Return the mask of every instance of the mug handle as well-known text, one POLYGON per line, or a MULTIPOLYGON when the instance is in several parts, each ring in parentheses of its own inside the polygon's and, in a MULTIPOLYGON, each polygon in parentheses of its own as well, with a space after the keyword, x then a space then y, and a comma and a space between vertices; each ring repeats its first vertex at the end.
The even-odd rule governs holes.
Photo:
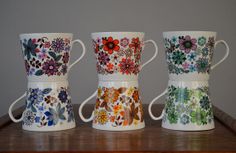
MULTIPOLYGON (((148 111, 150 116, 153 120, 159 120, 163 118, 164 114, 164 108, 162 111, 161 115, 159 117, 155 117, 152 113, 151 108, 154 102, 167 93, 167 88, 166 90, 151 101, 148 107, 148 111)), ((216 40, 215 46, 220 43, 224 44, 226 48, 226 52, 223 58, 217 63, 212 66, 211 65, 211 70, 218 66, 220 64, 228 57, 229 53, 229 47, 227 43, 223 40, 218 40, 217 42, 216 40)))
POLYGON ((216 41, 214 46, 216 47, 216 45, 221 43, 224 44, 225 48, 226 46, 226 52, 223 58, 217 63, 212 66, 211 65, 211 70, 212 70, 220 64, 228 57, 229 53, 229 47, 227 43, 223 40, 220 40, 216 41))
POLYGON ((162 93, 153 99, 150 103, 148 107, 148 112, 150 116, 153 120, 159 120, 163 118, 164 114, 164 108, 162 111, 161 115, 159 117, 155 117, 152 113, 151 108, 154 102, 163 96, 167 93, 167 89, 165 89, 162 93))
POLYGON ((26 91, 25 93, 13 102, 10 106, 8 112, 9 116, 13 122, 17 123, 23 120, 23 116, 24 112, 23 111, 22 115, 20 119, 17 119, 13 116, 12 111, 13 108, 16 103, 20 101, 20 100, 26 96, 26 91))
POLYGON ((153 40, 148 40, 144 41, 144 44, 147 43, 152 43, 155 49, 154 55, 147 61, 143 64, 141 65, 140 69, 143 69, 143 67, 150 63, 152 61, 157 57, 158 53, 158 47, 155 41, 153 40))
POLYGON ((97 92, 97 89, 93 94, 84 101, 82 102, 79 108, 78 112, 80 117, 84 122, 88 122, 93 120, 94 116, 94 110, 92 113, 90 117, 89 118, 85 118, 82 113, 82 110, 85 104, 91 100, 92 98, 96 96, 97 92))
POLYGON ((84 44, 81 40, 77 39, 72 41, 72 45, 75 43, 79 43, 82 47, 82 53, 80 57, 75 61, 71 64, 70 64, 68 68, 68 72, 69 72, 71 68, 81 60, 84 56, 86 52, 86 48, 84 44))

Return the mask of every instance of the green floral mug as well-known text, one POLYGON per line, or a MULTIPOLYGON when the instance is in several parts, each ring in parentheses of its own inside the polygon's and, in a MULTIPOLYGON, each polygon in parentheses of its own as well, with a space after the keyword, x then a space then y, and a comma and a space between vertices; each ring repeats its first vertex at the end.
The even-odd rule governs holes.
POLYGON ((169 77, 168 88, 161 94, 155 98, 153 100, 149 105, 149 113, 152 119, 157 120, 162 119, 162 127, 168 129, 186 131, 192 131, 209 130, 214 128, 214 124, 212 107, 209 95, 209 87, 208 83, 209 77, 209 72, 214 68, 224 61, 228 56, 229 52, 229 48, 226 42, 222 40, 215 41, 216 37, 216 32, 202 31, 175 31, 171 32, 164 32, 163 35, 165 44, 166 52, 166 58, 168 66, 169 73, 169 77), (154 116, 151 111, 151 107, 155 101, 167 93, 165 108, 162 112, 161 116, 157 117, 154 116), (214 47, 220 43, 224 44, 226 48, 226 54, 219 62, 212 66, 211 65, 213 54, 214 47))

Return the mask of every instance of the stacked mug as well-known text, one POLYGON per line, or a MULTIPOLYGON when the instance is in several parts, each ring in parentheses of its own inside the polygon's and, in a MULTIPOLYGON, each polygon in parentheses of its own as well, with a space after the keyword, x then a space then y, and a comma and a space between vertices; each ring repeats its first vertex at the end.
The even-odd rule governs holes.
MULTIPOLYGON (((152 119, 157 120, 162 119, 162 127, 173 130, 190 131, 194 131, 209 130, 214 128, 213 112, 209 92, 209 87, 208 83, 210 70, 212 70, 227 58, 229 53, 229 48, 226 42, 222 40, 216 41, 216 32, 202 31, 172 31, 163 33, 164 40, 166 51, 166 57, 169 73, 169 80, 167 89, 161 94, 152 100, 148 108, 149 113, 152 119), (212 66, 213 51, 215 46, 220 43, 224 44, 226 48, 226 54, 219 62, 212 66), (158 118, 153 115, 151 110, 153 103, 165 94, 166 100, 165 107, 158 118)), ((158 53, 158 48, 156 44, 153 40, 144 40, 144 32, 100 32, 91 34, 96 60, 96 64, 99 82, 97 90, 81 104, 78 111, 79 115, 84 122, 92 121, 93 128, 101 130, 118 131, 134 130, 144 128, 145 126, 143 110, 138 83, 138 75, 142 68, 155 59, 158 53), (155 49, 154 55, 145 63, 141 65, 141 58, 144 47, 147 43, 151 43, 155 49), (89 118, 85 118, 82 113, 84 105, 96 96, 96 102, 92 114, 89 118)), ((73 34, 67 33, 37 33, 35 34, 21 34, 20 39, 28 81, 28 85, 26 93, 12 103, 9 109, 9 116, 15 122, 22 122, 22 126, 24 130, 35 131, 55 131, 75 128, 75 119, 70 94, 68 82, 68 73, 72 67, 84 57, 86 49, 81 40, 72 40, 73 34), (20 119, 14 119, 12 112, 13 106, 19 101, 26 96, 26 104, 25 109, 20 119), (75 42, 80 43, 83 49, 82 54, 75 62, 69 65, 70 53, 72 46, 75 42)))
POLYGON ((22 121, 22 126, 24 130, 35 131, 55 131, 69 129, 76 127, 73 109, 69 92, 68 80, 67 80, 70 69, 84 57, 85 53, 85 47, 82 41, 78 39, 73 41, 72 42, 73 34, 69 33, 38 33, 36 34, 20 34, 20 41, 22 48, 22 52, 24 59, 25 67, 27 75, 28 81, 28 87, 26 93, 12 103, 9 109, 9 116, 14 122, 18 122, 22 121), (26 107, 20 119, 15 119, 12 114, 12 108, 18 101, 26 96, 26 107), (69 65, 70 53, 73 43, 80 43, 83 49, 82 54, 73 64, 69 65))

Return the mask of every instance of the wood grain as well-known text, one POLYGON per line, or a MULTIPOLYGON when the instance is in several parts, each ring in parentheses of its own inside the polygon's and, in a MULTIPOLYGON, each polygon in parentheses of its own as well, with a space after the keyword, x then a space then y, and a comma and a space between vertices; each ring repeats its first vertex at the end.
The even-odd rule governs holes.
MULTIPOLYGON (((0 152, 51 152, 49 153, 58 152, 111 152, 115 153, 122 152, 130 152, 134 153, 149 152, 192 152, 236 152, 236 136, 234 132, 230 130, 217 119, 215 123, 216 128, 214 130, 199 132, 188 132, 174 131, 161 128, 161 121, 154 121, 147 115, 147 105, 144 106, 146 128, 134 131, 118 132, 112 132, 97 130, 92 128, 90 123, 83 123, 76 115, 77 127, 73 129, 57 132, 29 132, 21 129, 21 124, 11 123, 2 127, 0 130, 0 152)), ((90 105, 85 107, 84 112, 85 116, 89 116, 93 108, 94 107, 90 105)), ((154 105, 153 112, 159 114, 164 106, 162 105, 154 105)), ((74 105, 75 112, 77 113, 78 105, 74 105)))

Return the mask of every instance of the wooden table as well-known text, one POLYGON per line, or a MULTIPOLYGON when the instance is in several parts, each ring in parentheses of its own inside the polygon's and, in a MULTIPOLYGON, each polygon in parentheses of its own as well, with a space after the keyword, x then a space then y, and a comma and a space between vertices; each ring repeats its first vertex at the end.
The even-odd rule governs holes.
MULTIPOLYGON (((215 107, 214 109, 215 117, 215 124, 216 128, 213 130, 201 132, 187 132, 173 131, 161 128, 161 121, 154 121, 147 115, 147 105, 145 105, 145 116, 146 128, 140 130, 124 132, 112 132, 96 130, 91 127, 91 123, 84 123, 77 117, 77 127, 73 129, 57 132, 29 132, 21 129, 21 124, 12 123, 7 115, 3 116, 0 120, 0 152, 34 152, 38 151, 43 152, 115 152, 166 152, 178 152, 182 151, 201 152, 207 152, 211 151, 218 152, 236 152, 236 123, 234 119, 215 107)), ((85 114, 89 115, 94 107, 90 105, 85 107, 85 114)), ((154 105, 154 112, 160 112, 164 105, 154 105)), ((15 112, 18 116, 22 110, 22 109, 15 112)), ((79 105, 75 105, 75 106, 76 113, 79 105)))

